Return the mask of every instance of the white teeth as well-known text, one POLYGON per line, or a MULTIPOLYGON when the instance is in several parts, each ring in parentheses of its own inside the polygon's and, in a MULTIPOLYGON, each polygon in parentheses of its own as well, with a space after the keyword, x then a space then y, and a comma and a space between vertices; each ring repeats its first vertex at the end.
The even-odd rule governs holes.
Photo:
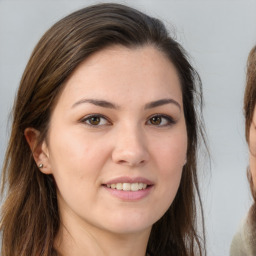
POLYGON ((116 185, 116 189, 119 190, 123 190, 123 184, 121 183, 117 183, 116 185))
POLYGON ((145 189, 147 188, 147 184, 143 183, 119 183, 115 184, 107 184, 107 187, 110 188, 119 190, 130 191, 136 191, 140 190, 145 189))
POLYGON ((132 191, 138 191, 139 190, 139 186, 138 183, 132 183, 131 186, 130 186, 132 191))
POLYGON ((138 183, 138 188, 139 190, 143 189, 143 183, 138 183))
POLYGON ((123 183, 123 190, 126 191, 130 191, 131 189, 131 184, 129 183, 123 183))

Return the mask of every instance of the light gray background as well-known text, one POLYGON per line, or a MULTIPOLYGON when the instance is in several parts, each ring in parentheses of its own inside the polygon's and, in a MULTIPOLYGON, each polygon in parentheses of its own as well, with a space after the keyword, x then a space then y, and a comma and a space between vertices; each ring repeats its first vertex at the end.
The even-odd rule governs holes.
MULTIPOLYGON (((230 242, 241 220, 248 210, 251 200, 246 177, 246 168, 248 160, 246 143, 244 137, 244 124, 242 107, 246 62, 249 51, 256 42, 256 1, 242 0, 238 1, 194 0, 139 0, 135 1, 114 1, 121 3, 126 3, 161 19, 165 21, 169 28, 175 28, 177 39, 189 53, 193 64, 201 75, 204 89, 205 103, 204 112, 212 160, 211 172, 207 165, 202 165, 200 179, 205 210, 206 228, 208 240, 207 244, 209 256, 217 256, 228 255, 230 242)), ((7 122, 13 99, 23 71, 33 48, 43 33, 54 23, 62 17, 79 8, 89 4, 96 3, 96 1, 61 1, 57 0, 47 1, 0 0, 0 165, 3 160, 9 129, 7 122)))

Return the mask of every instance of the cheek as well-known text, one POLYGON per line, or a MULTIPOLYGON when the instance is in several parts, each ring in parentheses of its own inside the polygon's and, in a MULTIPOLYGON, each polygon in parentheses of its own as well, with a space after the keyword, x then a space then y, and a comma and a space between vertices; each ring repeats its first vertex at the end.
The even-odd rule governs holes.
POLYGON ((250 128, 249 142, 250 160, 250 168, 251 174, 253 179, 254 187, 256 187, 256 130, 254 125, 252 124, 250 128))
POLYGON ((249 142, 249 146, 250 154, 256 156, 256 135, 254 134, 255 135, 250 135, 249 142))
POLYGON ((78 136, 73 133, 62 135, 60 132, 58 135, 52 137, 52 142, 49 153, 50 155, 50 161, 53 175, 55 179, 62 208, 66 204, 79 211, 83 209, 78 207, 82 206, 85 208, 89 206, 92 201, 96 202, 97 198, 95 198, 95 191, 99 184, 99 178, 108 154, 107 147, 96 141, 91 136, 91 139, 82 135, 78 136))
POLYGON ((255 156, 250 155, 250 169, 253 181, 254 186, 256 189, 256 161, 255 156))
POLYGON ((86 136, 82 133, 72 132, 72 131, 68 134, 63 134, 59 133, 51 138, 51 145, 49 153, 50 155, 50 162, 53 174, 57 179, 57 176, 67 180, 76 180, 80 181, 84 179, 96 179, 97 175, 100 170, 100 168, 106 160, 108 155, 107 148, 100 141, 96 141, 91 137, 86 136))
POLYGON ((168 209, 172 203, 175 197, 179 187, 183 168, 186 160, 187 144, 187 137, 182 134, 179 136, 171 136, 167 138, 160 144, 155 148, 155 153, 154 153, 157 165, 156 171, 157 179, 156 193, 158 196, 158 207, 153 208, 153 213, 160 218, 168 209))
POLYGON ((159 166, 163 166, 167 173, 168 174, 171 170, 175 171, 175 170, 179 171, 181 167, 182 168, 186 161, 187 147, 187 137, 186 132, 180 132, 164 137, 163 141, 158 141, 156 144, 155 150, 154 154, 157 159, 159 166))
POLYGON ((168 137, 166 136, 164 140, 160 143, 158 145, 155 149, 155 153, 154 153, 158 167, 158 176, 160 180, 161 178, 161 183, 165 185, 161 187, 167 192, 172 194, 175 193, 179 185, 183 167, 186 163, 187 143, 187 139, 186 132, 183 133, 181 129, 181 132, 168 137))

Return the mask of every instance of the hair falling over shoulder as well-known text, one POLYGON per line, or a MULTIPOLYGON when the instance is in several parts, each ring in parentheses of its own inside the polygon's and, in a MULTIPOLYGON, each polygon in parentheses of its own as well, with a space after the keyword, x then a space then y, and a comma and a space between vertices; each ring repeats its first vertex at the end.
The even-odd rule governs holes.
POLYGON ((163 217, 153 226, 148 244, 148 251, 151 256, 163 256, 170 255, 189 256, 206 255, 203 214, 197 175, 197 155, 200 141, 204 142, 204 127, 201 115, 202 99, 202 92, 200 79, 197 73, 190 64, 184 50, 168 33, 162 22, 157 19, 148 16, 132 8, 118 4, 99 4, 79 10, 62 19, 54 25, 46 32, 38 43, 33 52, 22 77, 13 110, 12 121, 12 128, 2 173, 2 195, 4 196, 1 214, 1 225, 2 241, 1 256, 52 256, 57 254, 54 248, 54 241, 60 226, 57 198, 54 178, 39 171, 25 138, 24 131, 27 127, 32 127, 40 131, 41 141, 46 137, 52 109, 68 78, 77 66, 90 55, 110 45, 122 45, 129 48, 138 47, 149 44, 163 52, 175 66, 181 82, 188 141, 187 162, 183 169, 181 183, 174 201, 163 217), (199 222, 203 231, 198 231, 199 222))

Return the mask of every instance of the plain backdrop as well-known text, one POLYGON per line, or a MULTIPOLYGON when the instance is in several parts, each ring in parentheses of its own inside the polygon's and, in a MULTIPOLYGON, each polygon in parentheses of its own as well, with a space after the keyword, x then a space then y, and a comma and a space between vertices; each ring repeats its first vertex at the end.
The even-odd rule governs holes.
MULTIPOLYGON (((256 1, 243 0, 239 1, 201 0, 139 0, 135 1, 112 1, 120 3, 125 3, 163 20, 169 29, 175 32, 176 38, 188 52, 192 63, 198 71, 202 79, 205 99, 204 113, 209 145, 211 153, 211 170, 207 164, 201 164, 200 178, 205 214, 208 255, 213 256, 228 255, 231 240, 241 220, 245 215, 251 203, 251 199, 246 177, 246 171, 248 160, 247 146, 244 137, 244 122, 242 109, 245 80, 246 62, 249 51, 256 42, 256 1)), ((0 0, 0 164, 2 164, 7 143, 10 127, 7 123, 16 90, 23 71, 34 46, 45 31, 54 23, 64 16, 75 10, 90 4, 98 3, 98 1, 62 1, 58 0, 44 1, 33 0, 29 1, 0 0)))

